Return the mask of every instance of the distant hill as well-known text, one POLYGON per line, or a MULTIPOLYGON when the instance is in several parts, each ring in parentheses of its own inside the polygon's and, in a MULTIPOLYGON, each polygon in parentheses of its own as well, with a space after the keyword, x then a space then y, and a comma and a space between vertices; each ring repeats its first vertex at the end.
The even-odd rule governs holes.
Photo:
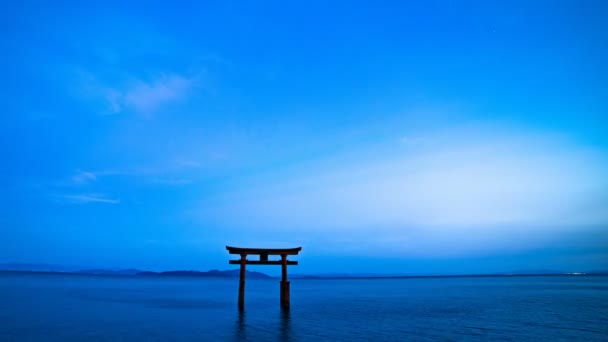
MULTIPOLYGON (((204 272, 199 271, 185 270, 172 271, 158 272, 151 272, 147 271, 138 273, 137 276, 177 276, 200 277, 212 277, 231 278, 235 278, 240 276, 240 271, 237 269, 233 270, 212 270, 204 272)), ((274 278, 263 273, 259 272, 250 271, 246 271, 246 275, 248 279, 269 279, 274 278)))
POLYGON ((105 275, 136 275, 146 271, 144 271, 136 269, 125 269, 119 270, 97 269, 86 269, 84 270, 79 270, 72 273, 76 273, 82 274, 105 275))
MULTIPOLYGON (((105 269, 101 268, 91 269, 84 268, 60 266, 48 264, 5 263, 0 265, 0 272, 54 273, 71 274, 96 275, 123 276, 163 276, 186 277, 209 277, 232 278, 239 277, 240 273, 239 269, 227 270, 213 270, 207 271, 185 270, 176 270, 157 272, 135 269, 105 269)), ((272 277, 264 273, 251 271, 246 271, 247 279, 271 279, 272 277)))
MULTIPOLYGON (((135 269, 119 269, 89 268, 48 264, 22 263, 4 263, 0 265, 0 272, 49 273, 99 275, 118 276, 162 276, 185 277, 202 277, 235 278, 239 277, 239 269, 227 270, 213 270, 207 271, 185 270, 174 270, 158 272, 135 269)), ((608 270, 595 270, 579 272, 567 272, 559 270, 543 269, 518 270, 509 272, 478 274, 389 274, 363 273, 335 273, 301 274, 296 273, 290 274, 290 279, 346 279, 369 278, 403 278, 436 277, 465 277, 488 276, 522 276, 545 275, 578 275, 582 274, 591 275, 608 275, 608 270)), ((250 271, 246 271, 247 279, 268 279, 277 278, 260 272, 250 271)))
POLYGON ((67 266, 63 266, 50 264, 36 263, 2 263, 0 266, 0 270, 7 271, 17 271, 40 272, 73 272, 77 271, 81 267, 67 266))

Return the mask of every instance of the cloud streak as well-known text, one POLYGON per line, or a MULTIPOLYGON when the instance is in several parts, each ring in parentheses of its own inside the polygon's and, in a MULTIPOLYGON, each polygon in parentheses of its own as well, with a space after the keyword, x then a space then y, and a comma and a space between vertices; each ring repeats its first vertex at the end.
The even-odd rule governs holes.
POLYGON ((67 195, 63 195, 62 198, 69 203, 78 204, 100 203, 101 204, 119 204, 121 200, 109 198, 102 194, 92 194, 83 194, 67 195))
POLYGON ((72 176, 72 181, 73 183, 78 185, 96 181, 97 180, 97 176, 96 174, 92 172, 78 170, 76 174, 72 176))
POLYGON ((115 168, 98 169, 94 171, 78 171, 72 178, 72 183, 78 185, 86 184, 98 180, 113 177, 134 177, 150 183, 166 185, 183 185, 190 184, 194 182, 193 178, 198 170, 204 165, 200 162, 188 159, 178 159, 176 160, 165 160, 161 162, 152 163, 148 165, 119 167, 115 168))
POLYGON ((327 162, 283 174, 275 174, 252 185, 243 185, 224 198, 215 202, 206 201, 197 214, 201 221, 229 227, 251 227, 269 234, 285 231, 312 236, 327 235, 331 239, 340 234, 358 234, 359 240, 400 251, 422 251, 422 245, 438 254, 450 248, 470 251, 517 245, 520 238, 532 244, 534 237, 544 238, 573 229, 583 229, 608 224, 608 212, 598 208, 605 208, 608 183, 602 175, 608 172, 608 162, 601 155, 546 137, 531 136, 524 138, 508 135, 492 137, 484 133, 464 141, 448 134, 434 140, 450 142, 405 151, 395 150, 362 156, 347 163, 327 162))
POLYGON ((159 110, 169 104, 185 99, 197 82, 197 76, 189 77, 174 73, 162 73, 158 76, 149 80, 133 77, 124 77, 127 80, 117 85, 110 85, 102 81, 92 73, 86 72, 79 72, 79 78, 82 85, 80 92, 87 98, 92 99, 101 99, 104 106, 103 112, 115 114, 127 112, 132 112, 144 117, 149 117, 155 114, 159 110))
POLYGON ((178 100, 184 97, 191 88, 194 82, 193 80, 182 76, 168 74, 170 75, 163 75, 153 81, 148 83, 138 80, 122 92, 108 99, 109 103, 116 104, 118 108, 129 108, 145 116, 151 115, 163 105, 170 102, 178 100))

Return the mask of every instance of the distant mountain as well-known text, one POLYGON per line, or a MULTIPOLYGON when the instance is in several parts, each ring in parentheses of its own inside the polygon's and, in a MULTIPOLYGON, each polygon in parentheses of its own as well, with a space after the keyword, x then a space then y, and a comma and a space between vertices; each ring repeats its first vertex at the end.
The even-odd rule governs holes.
POLYGON ((100 275, 136 275, 146 271, 144 271, 136 269, 126 269, 118 270, 98 269, 88 269, 84 270, 79 270, 71 273, 87 274, 100 275))
POLYGON ((36 263, 4 263, 0 265, 0 270, 7 271, 17 271, 40 272, 73 272, 77 271, 80 267, 68 266, 63 266, 50 264, 36 263))
MULTIPOLYGON (((172 271, 158 272, 149 272, 149 271, 137 273, 137 275, 144 276, 177 276, 200 277, 212 277, 231 278, 235 278, 240 276, 240 270, 236 269, 234 270, 212 270, 204 272, 199 271, 185 270, 172 271)), ((263 273, 259 272, 250 271, 246 271, 246 277, 249 279, 269 279, 274 278, 263 273)))
POLYGON ((132 269, 83 269, 82 267, 68 266, 64 266, 49 264, 38 264, 16 263, 8 263, 4 264, 0 264, 0 271, 34 272, 67 273, 106 275, 134 275, 143 271, 142 270, 132 269))
MULTIPOLYGON (((0 272, 33 272, 56 273, 101 275, 124 276, 163 276, 186 277, 207 277, 230 278, 238 278, 240 273, 240 269, 226 270, 213 270, 207 271, 185 270, 175 270, 159 272, 149 271, 137 269, 118 269, 88 268, 69 266, 64 266, 49 264, 25 263, 4 263, 0 265, 0 272)), ((493 276, 521 276, 544 275, 579 275, 583 274, 592 275, 608 275, 608 270, 594 270, 583 272, 566 272, 561 270, 545 269, 530 269, 526 270, 518 270, 510 272, 503 272, 480 274, 398 274, 394 273, 390 274, 366 273, 335 273, 301 274, 296 273, 288 275, 292 279, 340 279, 373 278, 450 277, 493 276)), ((277 278, 260 272, 250 271, 246 271, 247 279, 268 279, 277 278)))
MULTIPOLYGON (((176 270, 160 272, 156 272, 137 269, 106 269, 102 268, 96 269, 90 269, 79 267, 70 267, 47 264, 4 263, 6 264, 0 264, 0 272, 4 272, 53 273, 81 274, 96 275, 129 276, 177 276, 200 277, 211 277, 232 278, 240 276, 240 269, 228 270, 214 270, 206 271, 184 270, 176 270)), ((246 271, 247 279, 271 279, 272 277, 264 273, 251 271, 246 271)))

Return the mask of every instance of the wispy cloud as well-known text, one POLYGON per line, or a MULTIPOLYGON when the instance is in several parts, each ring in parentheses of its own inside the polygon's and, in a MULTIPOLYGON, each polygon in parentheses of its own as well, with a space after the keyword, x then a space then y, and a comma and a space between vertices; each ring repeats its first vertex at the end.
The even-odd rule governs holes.
POLYGON ((181 178, 155 178, 150 180, 152 183, 161 185, 176 186, 188 185, 193 183, 193 180, 189 179, 181 178))
POLYGON ((75 175, 73 175, 71 179, 74 184, 83 184, 91 182, 97 180, 97 176, 96 174, 92 172, 79 170, 75 175))
POLYGON ((608 186, 604 176, 608 161, 600 154, 552 137, 531 135, 522 138, 519 133, 503 132, 492 138, 483 128, 475 137, 472 130, 466 130, 467 139, 454 139, 464 133, 459 131, 443 135, 428 147, 405 153, 397 148, 364 155, 345 163, 329 161, 266 176, 248 184, 241 184, 214 202, 207 199, 197 207, 196 214, 206 225, 210 222, 227 227, 264 227, 270 235, 287 230, 294 233, 320 234, 325 233, 361 233, 369 244, 376 240, 378 247, 388 241, 394 241, 395 248, 404 248, 403 240, 426 246, 436 253, 454 242, 460 249, 470 251, 506 245, 506 239, 527 234, 545 238, 574 229, 593 229, 608 222, 605 197, 608 186))
POLYGON ((141 81, 137 81, 121 93, 114 97, 107 99, 113 103, 122 104, 122 107, 130 108, 143 115, 149 115, 156 111, 163 104, 183 98, 193 85, 193 80, 188 78, 177 75, 164 75, 149 83, 141 81))
POLYGON ((99 169, 92 171, 80 171, 72 177, 72 182, 80 184, 109 177, 133 177, 154 183, 163 184, 173 184, 178 185, 192 183, 191 177, 203 164, 193 160, 179 159, 177 160, 166 160, 161 162, 151 163, 148 165, 133 165, 111 168, 99 169))
POLYGON ((179 159, 181 160, 177 160, 175 163, 178 167, 189 168, 198 168, 202 166, 202 163, 193 160, 189 160, 179 159))
POLYGON ((86 194, 64 195, 63 194, 62 199, 69 203, 80 204, 96 203, 109 204, 116 204, 120 203, 120 200, 106 197, 105 195, 92 193, 93 194, 86 194))
MULTIPOLYGON (((95 186, 103 180, 112 182, 111 178, 125 178, 136 179, 143 183, 155 185, 170 186, 182 186, 195 183, 196 173, 195 171, 202 167, 202 163, 189 159, 179 159, 175 160, 169 160, 155 165, 143 166, 134 166, 114 168, 99 169, 88 171, 80 170, 65 179, 61 181, 54 182, 51 186, 66 189, 84 188, 94 191, 95 186)), ((105 198, 99 195, 88 195, 84 197, 71 196, 62 196, 67 199, 79 200, 77 199, 103 202, 104 201, 111 202, 115 200, 105 198)))
POLYGON ((402 144, 412 146, 420 145, 430 143, 431 141, 430 139, 425 137, 417 136, 404 135, 399 138, 399 142, 402 144))
POLYGON ((116 114, 126 112, 133 112, 144 117, 148 117, 152 115, 162 107, 172 102, 178 101, 185 98, 197 82, 198 77, 194 76, 190 77, 174 73, 163 73, 156 77, 150 80, 144 80, 140 78, 130 76, 124 77, 125 81, 118 84, 109 84, 102 81, 92 73, 80 71, 78 75, 81 86, 78 91, 87 98, 101 100, 104 107, 101 112, 116 114))

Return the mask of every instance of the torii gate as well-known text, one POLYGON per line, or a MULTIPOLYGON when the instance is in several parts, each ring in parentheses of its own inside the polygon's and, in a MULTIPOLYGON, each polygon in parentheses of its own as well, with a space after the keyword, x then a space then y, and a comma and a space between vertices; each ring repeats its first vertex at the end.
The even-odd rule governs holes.
POLYGON ((226 247, 230 254, 238 254, 242 258, 235 260, 230 260, 228 264, 236 264, 240 265, 240 274, 239 291, 238 308, 244 311, 244 293, 245 285, 246 265, 282 265, 282 276, 280 284, 280 299, 281 307, 287 309, 290 305, 290 284, 287 278, 287 265, 298 265, 298 261, 287 260, 287 255, 296 255, 301 251, 302 247, 283 249, 255 248, 242 248, 227 246, 226 247), (282 260, 268 260, 268 255, 280 255, 282 260), (247 260, 248 254, 259 255, 259 260, 247 260))

